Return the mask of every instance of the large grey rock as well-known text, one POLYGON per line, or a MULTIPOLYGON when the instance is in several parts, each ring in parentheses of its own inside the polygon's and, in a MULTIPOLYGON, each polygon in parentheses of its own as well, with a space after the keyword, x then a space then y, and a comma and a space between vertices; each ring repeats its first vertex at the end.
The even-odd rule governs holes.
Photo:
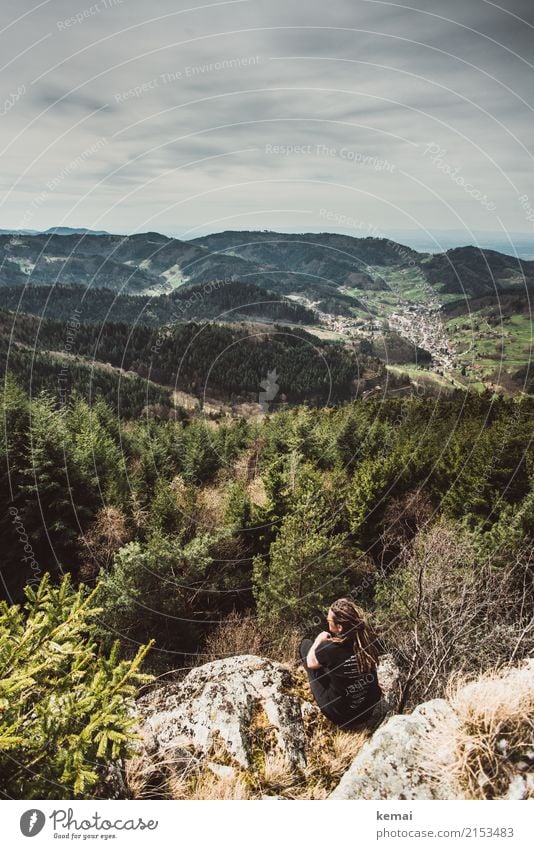
POLYGON ((372 738, 365 744, 328 799, 450 799, 461 798, 453 781, 448 779, 454 759, 455 736, 438 733, 442 724, 453 727, 456 715, 445 700, 437 699, 418 706, 411 715, 396 715, 391 718, 375 732, 372 738))
POLYGON ((145 751, 151 759, 169 762, 185 768, 192 758, 200 762, 218 747, 227 753, 229 762, 250 769, 254 745, 254 736, 259 731, 267 738, 274 750, 282 754, 290 767, 305 767, 305 736, 300 701, 291 691, 293 681, 290 671, 280 664, 254 655, 242 655, 211 662, 195 668, 179 684, 167 685, 141 698, 137 702, 145 751))

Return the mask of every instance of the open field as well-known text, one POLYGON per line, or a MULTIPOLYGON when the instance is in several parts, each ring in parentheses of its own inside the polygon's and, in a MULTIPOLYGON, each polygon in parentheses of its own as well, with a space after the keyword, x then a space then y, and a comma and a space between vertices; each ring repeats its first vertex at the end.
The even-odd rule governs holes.
MULTIPOLYGON (((466 390, 467 388, 463 382, 455 376, 448 374, 441 375, 433 371, 423 369, 415 365, 408 364, 400 366, 388 365, 386 367, 387 371, 396 376, 407 375, 416 387, 425 387, 449 391, 457 389, 466 390)), ((485 388, 481 385, 481 389, 485 388)))
POLYGON ((498 372, 514 373, 531 362, 533 353, 533 329, 532 320, 529 315, 516 314, 509 316, 503 316, 500 322, 490 321, 483 312, 449 320, 446 324, 446 329, 457 352, 459 365, 468 378, 476 377, 486 379, 498 372))

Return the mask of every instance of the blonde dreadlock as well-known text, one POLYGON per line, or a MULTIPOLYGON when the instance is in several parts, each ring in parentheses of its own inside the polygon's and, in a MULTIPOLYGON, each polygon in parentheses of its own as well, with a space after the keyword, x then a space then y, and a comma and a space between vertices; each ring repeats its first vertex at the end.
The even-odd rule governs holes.
POLYGON ((349 598, 342 598, 335 601, 330 608, 335 624, 342 626, 343 630, 340 635, 330 637, 335 642, 343 642, 349 639, 353 641, 354 653, 358 660, 360 671, 367 672, 373 669, 377 665, 378 659, 377 636, 369 624, 364 611, 349 598))

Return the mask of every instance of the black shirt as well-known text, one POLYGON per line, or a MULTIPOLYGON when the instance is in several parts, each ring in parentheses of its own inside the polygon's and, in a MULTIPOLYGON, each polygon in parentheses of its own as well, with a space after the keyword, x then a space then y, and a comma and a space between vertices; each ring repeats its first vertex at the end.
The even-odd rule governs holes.
POLYGON ((363 671, 361 662, 354 652, 353 644, 350 640, 339 642, 325 640, 315 650, 316 658, 327 673, 324 682, 328 698, 330 701, 329 710, 339 722, 356 724, 364 722, 383 694, 378 683, 376 665, 371 671, 363 671))

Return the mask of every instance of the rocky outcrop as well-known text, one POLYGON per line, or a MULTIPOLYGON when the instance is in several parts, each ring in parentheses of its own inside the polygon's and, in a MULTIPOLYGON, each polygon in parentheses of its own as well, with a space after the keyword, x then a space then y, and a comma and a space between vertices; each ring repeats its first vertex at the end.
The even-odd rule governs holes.
POLYGON ((193 759, 218 760, 228 759, 226 766, 237 765, 247 769, 251 767, 257 738, 261 735, 264 746, 267 736, 270 747, 285 758, 289 766, 298 768, 305 766, 305 738, 300 699, 290 691, 293 683, 290 671, 280 664, 254 655, 243 655, 211 662, 191 670, 181 683, 166 686, 139 699, 138 705, 145 748, 152 758, 173 759, 175 764, 182 761, 184 766, 193 759))
POLYGON ((434 799, 499 798, 516 799, 534 797, 534 748, 531 743, 534 726, 534 663, 483 676, 457 689, 448 700, 437 699, 419 705, 410 715, 396 715, 399 673, 391 656, 380 657, 379 680, 386 695, 367 724, 348 739, 339 738, 337 729, 322 716, 312 698, 304 671, 253 655, 242 655, 211 662, 191 670, 180 682, 168 683, 139 699, 136 708, 141 738, 137 756, 125 765, 130 795, 152 793, 158 798, 188 798, 187 792, 196 793, 195 776, 211 775, 221 782, 245 781, 246 798, 293 798, 304 789, 308 780, 322 781, 320 798, 341 799, 434 799), (340 767, 338 756, 341 748, 352 752, 340 767), (193 790, 184 790, 184 786, 193 778, 193 790), (340 782, 331 793, 333 782, 340 782))
POLYGON ((445 700, 437 699, 420 705, 411 715, 397 715, 388 720, 363 747, 329 798, 334 799, 449 799, 460 798, 457 788, 447 778, 454 761, 454 738, 437 733, 443 723, 449 725, 454 717, 452 709, 445 700), (435 767, 439 763, 440 780, 436 781, 435 767), (438 736, 440 740, 440 749, 435 748, 438 736), (428 766, 431 762, 433 766, 431 773, 428 766))
MULTIPOLYGON (((219 777, 230 776, 235 768, 254 769, 267 751, 272 756, 281 756, 291 770, 301 770, 307 765, 307 745, 306 730, 313 715, 320 713, 313 700, 306 698, 295 677, 286 666, 255 655, 240 655, 208 663, 191 670, 181 682, 165 685, 139 699, 137 703, 138 720, 142 741, 138 747, 138 759, 149 766, 148 771, 155 774, 160 764, 171 767, 176 775, 186 775, 205 767, 219 777)), ((379 704, 368 725, 372 729, 394 710, 398 670, 390 656, 384 656, 379 666, 379 679, 387 697, 379 704)))
POLYGON ((386 721, 363 746, 328 799, 534 799, 534 660, 528 660, 516 667, 504 668, 498 672, 489 672, 456 688, 450 695, 450 700, 438 699, 420 704, 410 715, 396 715, 386 721))

